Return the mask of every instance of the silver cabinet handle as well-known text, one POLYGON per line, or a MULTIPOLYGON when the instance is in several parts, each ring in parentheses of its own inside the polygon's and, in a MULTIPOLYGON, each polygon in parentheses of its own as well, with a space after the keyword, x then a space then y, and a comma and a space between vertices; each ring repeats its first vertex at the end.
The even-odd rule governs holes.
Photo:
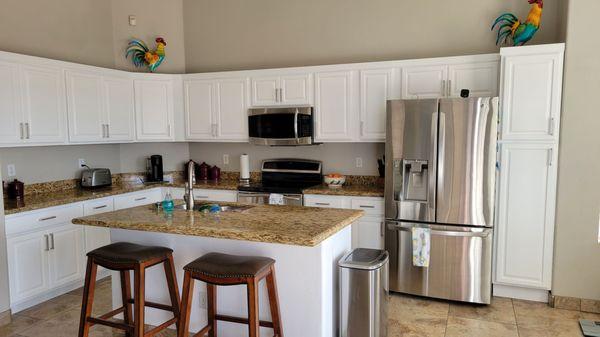
POLYGON ((287 200, 301 201, 302 199, 301 197, 297 197, 289 196, 284 195, 283 198, 287 200))
POLYGON ((330 203, 316 202, 315 204, 317 205, 324 206, 330 206, 330 203))
POLYGON ((548 166, 552 166, 553 160, 553 150, 551 147, 548 151, 548 166))
POLYGON ((109 206, 107 205, 101 205, 103 206, 98 206, 92 208, 95 210, 106 208, 109 206))
POLYGON ((58 217, 56 216, 51 216, 49 217, 41 218, 37 221, 46 221, 50 220, 55 219, 58 217))
POLYGON ((280 97, 280 102, 283 102, 283 88, 281 88, 279 89, 280 97))
POLYGON ((24 128, 24 123, 20 123, 19 132, 20 130, 20 139, 24 139, 24 133, 23 126, 24 128))
POLYGON ((452 81, 450 80, 448 80, 447 91, 447 96, 450 97, 452 93, 452 81))
POLYGON ((102 124, 102 138, 106 138, 106 124, 102 124))
POLYGON ((384 237, 385 229, 385 221, 381 221, 380 226, 380 237, 384 237))
POLYGON ((442 97, 445 96, 446 92, 446 80, 442 80, 441 87, 441 95, 442 97))
POLYGON ((142 198, 137 198, 133 200, 135 201, 142 201, 147 199, 147 197, 140 197, 142 198))
POLYGON ((45 241, 45 251, 49 251, 50 249, 49 239, 49 235, 44 235, 45 241))
POLYGON ((30 139, 30 128, 29 123, 25 123, 26 137, 26 139, 30 139))
POLYGON ((374 209, 375 207, 376 206, 368 205, 361 205, 358 207, 363 208, 374 209))
POLYGON ((106 138, 110 138, 110 125, 108 124, 106 124, 106 138))
POLYGON ((195 196, 195 198, 202 199, 209 199, 209 196, 197 195, 199 196, 195 196))
POLYGON ((552 137, 554 135, 555 129, 554 131, 555 127, 555 121, 554 117, 551 117, 549 121, 550 125, 549 126, 549 133, 552 137))
POLYGON ((361 120, 360 123, 360 133, 363 137, 365 134, 364 130, 365 122, 361 120))
POLYGON ((54 238, 54 234, 52 232, 50 235, 50 250, 54 250, 55 248, 54 238))

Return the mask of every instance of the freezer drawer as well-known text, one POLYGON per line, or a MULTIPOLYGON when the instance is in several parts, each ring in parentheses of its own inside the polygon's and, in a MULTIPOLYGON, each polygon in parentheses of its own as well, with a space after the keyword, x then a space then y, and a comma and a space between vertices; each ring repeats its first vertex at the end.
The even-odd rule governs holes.
POLYGON ((452 300, 489 304, 491 297, 491 267, 493 232, 492 228, 480 228, 400 222, 386 222, 386 249, 390 254, 390 287, 391 291, 452 300), (412 238, 412 228, 416 226, 431 229, 430 259, 428 267, 418 267, 413 265, 412 238))

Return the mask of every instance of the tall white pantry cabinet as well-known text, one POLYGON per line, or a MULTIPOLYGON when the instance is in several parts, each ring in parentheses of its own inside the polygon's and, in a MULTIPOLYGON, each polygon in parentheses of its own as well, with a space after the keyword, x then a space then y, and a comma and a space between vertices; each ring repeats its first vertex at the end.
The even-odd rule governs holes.
POLYGON ((498 160, 497 204, 496 217, 496 260, 494 274, 494 295, 541 301, 547 301, 552 279, 553 247, 557 177, 557 170, 564 48, 564 43, 521 47, 501 48, 500 126, 498 160))

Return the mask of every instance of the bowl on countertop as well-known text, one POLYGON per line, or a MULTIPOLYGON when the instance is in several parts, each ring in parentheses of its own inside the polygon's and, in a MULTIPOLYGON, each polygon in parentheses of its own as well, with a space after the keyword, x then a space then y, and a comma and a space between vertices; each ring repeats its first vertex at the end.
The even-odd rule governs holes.
POLYGON ((346 180, 346 177, 341 175, 327 175, 325 176, 324 177, 324 182, 331 188, 338 188, 343 186, 346 180))

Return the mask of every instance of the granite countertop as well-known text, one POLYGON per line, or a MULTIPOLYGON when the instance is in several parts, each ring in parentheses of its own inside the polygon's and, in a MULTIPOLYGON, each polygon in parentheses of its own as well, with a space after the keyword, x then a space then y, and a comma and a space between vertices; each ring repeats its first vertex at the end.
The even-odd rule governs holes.
MULTIPOLYGON (((125 184, 114 185, 109 187, 94 189, 89 189, 77 188, 40 193, 36 193, 25 195, 24 202, 19 202, 5 198, 4 203, 5 215, 7 215, 73 203, 106 197, 160 187, 168 187, 181 188, 186 185, 182 182, 176 182, 174 183, 125 184)), ((208 189, 237 190, 238 181, 223 180, 217 182, 213 181, 199 182, 193 186, 197 189, 208 189)))
POLYGON ((384 197, 384 186, 380 184, 361 184, 345 185, 341 187, 331 188, 325 184, 313 187, 303 190, 303 194, 317 194, 328 195, 351 196, 374 197, 384 197))
MULTIPOLYGON (((171 216, 167 216, 162 210, 157 210, 156 206, 150 205, 105 213, 73 219, 73 223, 82 225, 186 235, 283 244, 314 247, 363 216, 364 211, 358 210, 318 208, 295 206, 255 205, 243 211, 231 211, 218 214, 206 214, 196 211, 191 212, 176 209, 171 216)), ((219 203, 223 205, 242 205, 235 203, 219 203)))

